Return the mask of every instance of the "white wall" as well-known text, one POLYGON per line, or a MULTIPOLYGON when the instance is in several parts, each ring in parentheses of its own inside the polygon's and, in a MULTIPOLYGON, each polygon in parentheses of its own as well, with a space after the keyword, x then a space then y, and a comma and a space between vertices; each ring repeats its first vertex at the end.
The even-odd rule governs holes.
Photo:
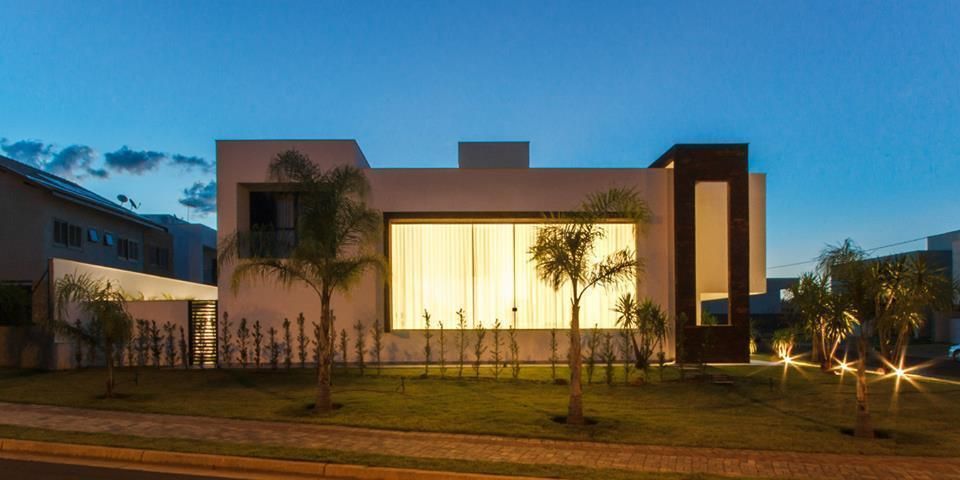
MULTIPOLYGON (((372 188, 371 205, 385 212, 523 212, 568 211, 577 207, 587 194, 615 187, 635 187, 654 211, 653 221, 638 243, 637 250, 646 263, 646 272, 638 289, 640 296, 648 296, 669 309, 672 304, 672 259, 669 255, 672 240, 668 224, 672 200, 669 196, 672 173, 665 169, 451 169, 366 169, 372 188)), ((229 141, 217 143, 218 205, 218 231, 220 238, 247 226, 246 187, 265 184, 268 164, 276 154, 291 148, 299 150, 321 165, 354 164, 358 155, 353 141, 283 141, 239 142, 229 141)), ((235 326, 243 316, 249 321, 260 320, 265 329, 273 326, 279 329, 284 318, 294 319, 301 311, 311 321, 319 321, 319 299, 304 287, 280 288, 269 282, 244 285, 237 293, 230 290, 231 266, 224 266, 219 277, 221 312, 229 312, 235 326)), ((338 295, 333 302, 337 330, 346 329, 350 337, 354 337, 352 325, 360 320, 367 328, 375 321, 384 321, 383 283, 379 275, 369 274, 348 295, 338 295)), ((423 354, 422 331, 395 331, 385 336, 387 357, 392 361, 420 361, 423 354)), ((521 358, 545 361, 549 356, 549 331, 521 331, 521 358)), ((436 320, 442 319, 446 325, 454 325, 453 312, 432 312, 436 320)), ((561 331, 559 340, 563 345, 568 340, 561 331)), ((672 353, 672 342, 667 348, 672 353)))

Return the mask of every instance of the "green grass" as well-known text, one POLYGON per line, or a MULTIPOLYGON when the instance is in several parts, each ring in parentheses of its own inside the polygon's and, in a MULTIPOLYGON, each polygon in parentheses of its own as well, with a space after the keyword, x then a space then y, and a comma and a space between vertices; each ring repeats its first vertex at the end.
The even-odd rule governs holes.
POLYGON ((771 367, 750 366, 711 368, 712 372, 734 376, 733 387, 677 380, 675 370, 668 369, 664 383, 657 382, 656 370, 651 371, 651 382, 644 385, 585 385, 586 414, 599 422, 593 426, 573 427, 556 423, 550 418, 565 413, 568 387, 549 383, 549 368, 525 367, 521 380, 415 378, 422 370, 410 368, 385 369, 382 377, 338 373, 334 380, 334 401, 345 406, 328 416, 312 416, 306 411, 315 389, 313 370, 171 370, 141 369, 137 385, 132 370, 120 370, 118 390, 125 398, 102 400, 103 370, 45 372, 0 369, 0 401, 22 402, 117 410, 346 425, 391 429, 473 433, 625 443, 821 452, 960 456, 960 386, 923 382, 919 389, 905 382, 899 394, 893 395, 893 380, 873 377, 870 400, 877 428, 889 435, 889 439, 857 440, 842 432, 851 428, 854 416, 853 378, 823 374, 814 369, 771 367), (404 375, 405 392, 398 392, 404 375))
POLYGON ((548 477, 576 480, 645 480, 716 480, 729 477, 695 474, 644 473, 610 469, 596 469, 551 465, 535 465, 401 457, 326 450, 225 443, 162 438, 158 439, 119 435, 53 431, 0 425, 0 437, 17 439, 107 446, 153 450, 309 461, 318 462, 475 473, 548 477))

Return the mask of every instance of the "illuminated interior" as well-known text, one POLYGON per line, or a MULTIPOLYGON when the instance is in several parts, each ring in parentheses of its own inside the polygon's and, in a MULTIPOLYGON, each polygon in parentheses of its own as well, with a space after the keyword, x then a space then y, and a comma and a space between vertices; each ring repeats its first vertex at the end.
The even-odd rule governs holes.
MULTIPOLYGON (((519 329, 569 328, 571 288, 567 283, 558 291, 538 278, 535 264, 530 261, 528 252, 535 240, 537 231, 544 224, 526 223, 392 223, 390 227, 391 295, 390 313, 392 329, 424 329, 423 311, 428 310, 432 316, 431 328, 438 328, 441 321, 446 329, 456 328, 458 310, 465 310, 468 329, 480 324, 490 328, 498 318, 503 328, 513 325, 519 329)), ((636 291, 636 281, 625 281, 613 286, 592 288, 581 301, 580 327, 616 328, 616 314, 612 311, 621 293, 636 291)), ((601 258, 625 247, 636 252, 637 238, 634 225, 625 223, 602 224, 605 236, 597 242, 593 256, 601 258)))

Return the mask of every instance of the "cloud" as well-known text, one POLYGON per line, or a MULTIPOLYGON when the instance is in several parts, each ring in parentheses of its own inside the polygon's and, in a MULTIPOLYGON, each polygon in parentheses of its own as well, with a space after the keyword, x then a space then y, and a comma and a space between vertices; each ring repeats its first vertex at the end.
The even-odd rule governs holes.
POLYGON ((140 151, 131 150, 127 146, 123 146, 119 150, 105 154, 105 161, 107 168, 116 172, 129 173, 137 175, 156 169, 163 160, 167 158, 165 154, 160 152, 144 150, 140 151))
POLYGON ((183 190, 183 197, 178 200, 180 204, 193 209, 201 216, 205 216, 216 212, 216 199, 217 185, 215 180, 208 183, 196 182, 191 186, 183 190))
POLYGON ((76 144, 60 149, 55 145, 32 139, 21 140, 11 143, 5 138, 0 138, 0 151, 12 158, 21 162, 60 176, 73 180, 88 178, 106 179, 113 173, 140 175, 167 165, 186 170, 197 169, 205 173, 213 172, 214 163, 201 157, 178 154, 170 154, 149 150, 133 150, 126 146, 104 155, 102 162, 94 149, 86 145, 76 144))
POLYGON ((171 164, 183 167, 186 169, 190 169, 196 167, 208 173, 212 170, 213 166, 211 162, 208 162, 203 158, 195 156, 187 156, 179 154, 175 154, 170 157, 171 164))
POLYGON ((108 178, 108 173, 105 169, 99 168, 94 168, 93 164, 96 159, 96 153, 91 147, 83 145, 71 145, 55 153, 52 159, 43 166, 45 170, 53 174, 73 179, 79 179, 88 175, 100 178, 108 178))
POLYGON ((0 139, 0 149, 12 158, 35 167, 42 168, 51 156, 53 149, 53 145, 43 143, 37 140, 21 140, 11 144, 7 143, 7 139, 0 139))

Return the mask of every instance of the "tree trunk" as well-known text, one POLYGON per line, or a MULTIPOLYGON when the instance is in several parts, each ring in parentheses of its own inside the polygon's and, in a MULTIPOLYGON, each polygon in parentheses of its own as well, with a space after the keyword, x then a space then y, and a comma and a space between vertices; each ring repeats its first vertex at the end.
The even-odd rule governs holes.
POLYGON ((333 407, 332 403, 330 382, 331 346, 332 317, 330 309, 330 293, 324 292, 321 296, 321 339, 320 352, 318 358, 318 378, 315 408, 315 413, 323 413, 331 411, 333 407))
POLYGON ((863 329, 862 327, 861 333, 858 339, 858 346, 859 362, 857 370, 856 397, 856 414, 854 436, 861 438, 874 438, 874 432, 868 404, 868 394, 866 366, 868 358, 868 346, 863 329))
POLYGON ((114 369, 113 346, 110 341, 106 341, 104 346, 105 352, 105 359, 107 370, 106 392, 105 397, 108 398, 112 398, 114 393, 113 389, 114 385, 114 369))
POLYGON ((821 351, 820 336, 819 327, 815 327, 811 329, 811 343, 812 347, 811 352, 811 361, 815 363, 820 363, 822 358, 821 351))
MULTIPOLYGON (((580 425, 584 424, 582 393, 582 362, 581 345, 579 323, 579 304, 575 299, 572 303, 572 308, 569 357, 570 377, 570 396, 566 423, 571 424, 580 425)), ((574 289, 576 295, 576 287, 574 289)))

